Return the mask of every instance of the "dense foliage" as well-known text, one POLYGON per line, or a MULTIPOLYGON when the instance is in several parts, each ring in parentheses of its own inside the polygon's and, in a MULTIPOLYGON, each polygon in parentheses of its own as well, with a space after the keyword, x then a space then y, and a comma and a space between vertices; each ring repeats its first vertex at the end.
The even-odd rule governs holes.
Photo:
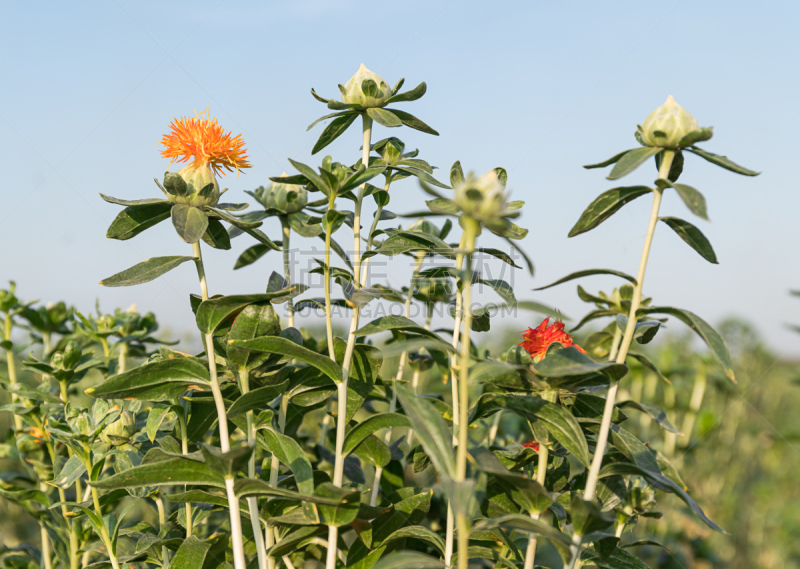
POLYGON ((656 501, 670 493, 710 530, 723 531, 686 490, 675 451, 680 428, 692 433, 709 375, 734 380, 734 365, 722 336, 698 315, 642 296, 650 243, 660 220, 706 260, 717 263, 713 248, 697 226, 676 217, 658 217, 662 195, 677 194, 692 213, 706 220, 706 201, 697 189, 679 182, 686 156, 695 156, 742 175, 757 174, 698 146, 713 134, 670 98, 637 129, 638 147, 586 168, 613 167, 608 178, 615 181, 654 159, 658 177, 652 186, 614 187, 589 205, 569 234, 574 237, 594 229, 631 200, 651 194, 653 205, 637 276, 610 269, 589 269, 568 275, 549 286, 599 274, 619 277, 621 285, 609 293, 577 290, 592 309, 570 332, 589 324, 606 326, 576 344, 556 311, 532 300, 521 300, 507 281, 483 277, 474 267, 479 254, 533 272, 531 261, 518 245, 528 232, 516 223, 525 202, 508 200, 506 170, 498 167, 479 177, 453 163, 446 183, 434 177, 434 168, 394 137, 372 142, 375 125, 439 133, 397 106, 424 96, 425 83, 403 93, 363 66, 341 89, 342 102, 312 94, 334 112, 313 123, 329 120, 311 154, 319 152, 361 119, 361 158, 351 165, 326 156, 316 168, 291 160, 298 174, 278 176, 251 193, 260 209, 240 215, 249 204, 220 202, 219 173, 250 167, 241 138, 225 132, 210 115, 176 120, 162 140, 163 156, 187 165, 156 182, 165 197, 130 201, 102 195, 105 200, 125 207, 109 227, 107 238, 127 240, 168 218, 193 255, 152 258, 101 281, 104 286, 129 286, 149 282, 187 261, 196 264, 200 286, 190 300, 205 350, 199 354, 181 353, 155 338, 157 319, 134 311, 85 315, 62 304, 42 307, 19 300, 13 285, 0 295, 11 404, 4 407, 14 418, 5 453, 22 467, 4 474, 0 494, 32 514, 40 524, 40 545, 1 553, 8 567, 246 567, 295 569, 309 562, 357 569, 486 565, 531 569, 545 562, 571 567, 647 567, 636 553, 656 546, 656 540, 622 540, 661 514, 656 501), (283 251, 282 271, 274 271, 263 293, 222 296, 209 293, 200 243, 225 251, 243 233, 257 241, 236 260, 236 268, 277 258, 270 251, 283 251), (496 314, 525 309, 549 318, 495 353, 477 349, 473 335, 497 326, 496 314), (323 239, 325 258, 315 259, 324 281, 324 298, 307 297, 308 285, 292 281, 291 237, 323 239), (669 359, 679 351, 646 352, 667 318, 687 325, 709 348, 709 360, 669 359), (642 394, 663 380, 674 404, 678 382, 669 383, 671 375, 689 379, 693 395, 682 425, 642 394), (386 209, 399 181, 432 197, 407 227, 383 227, 398 216, 386 209), (380 255, 413 264, 409 285, 399 291, 372 281, 369 260, 380 255), (295 327, 295 313, 318 308, 325 316, 325 336, 295 327), (405 315, 360 321, 364 307, 377 302, 401 303, 405 315), (635 412, 666 432, 664 447, 648 444, 645 422, 632 420, 635 412), (452 330, 431 330, 431 313, 443 307, 454 316, 452 330), (486 230, 504 239, 519 255, 478 245, 486 230), (334 335, 333 308, 349 311, 350 327, 344 338, 334 335), (480 307, 472 299, 475 286, 494 291, 502 303, 480 307), (280 218, 281 239, 270 239, 260 228, 267 217, 280 218), (353 248, 348 252, 333 237, 345 224, 353 230, 353 248), (362 207, 370 197, 378 208, 363 235, 362 207), (425 323, 409 318, 414 300, 427 308, 425 323), (43 344, 23 360, 18 356, 31 348, 14 328, 26 329, 29 341, 43 344), (81 395, 75 388, 86 377, 101 377, 81 395), (274 306, 284 304, 288 319, 281 323, 274 306), (457 240, 449 236, 456 223, 462 232, 457 240), (618 389, 625 377, 632 378, 631 388, 618 389))

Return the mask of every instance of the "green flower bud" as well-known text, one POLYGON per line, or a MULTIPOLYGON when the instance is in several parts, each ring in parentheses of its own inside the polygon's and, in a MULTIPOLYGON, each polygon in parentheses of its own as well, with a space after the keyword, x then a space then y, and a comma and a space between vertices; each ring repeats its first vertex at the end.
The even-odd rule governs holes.
POLYGON ((72 369, 78 364, 82 356, 82 348, 77 342, 70 340, 64 350, 63 355, 63 363, 64 369, 72 369))
POLYGON ((373 150, 379 153, 379 154, 387 164, 392 164, 398 162, 402 157, 406 145, 396 137, 391 137, 373 145, 373 150))
POLYGON ((464 182, 455 186, 455 202, 465 214, 475 219, 483 221, 492 221, 504 216, 507 211, 508 197, 494 169, 477 179, 474 174, 470 173, 464 182))
POLYGON ((674 100, 671 94, 665 103, 650 114, 640 126, 640 132, 641 138, 645 145, 650 146, 674 149, 679 147, 680 141, 688 134, 699 129, 699 125, 694 117, 674 100))
MULTIPOLYGON (((267 208, 274 208, 286 214, 294 213, 300 211, 304 208, 308 201, 307 191, 301 185, 286 184, 274 182, 263 192, 263 202, 267 208)), ((280 177, 285 177, 288 175, 284 172, 280 177)))
POLYGON ((131 414, 123 410, 121 415, 116 421, 105 428, 100 435, 100 438, 104 443, 115 446, 119 446, 127 444, 136 431, 135 421, 131 414))
POLYGON ((8 290, 0 290, 0 310, 4 312, 8 312, 17 304, 18 300, 15 296, 15 286, 16 286, 14 281, 10 281, 10 285, 8 290))
POLYGON ((180 170, 177 174, 185 183, 185 188, 179 181, 167 182, 170 172, 165 177, 165 186, 169 193, 169 200, 174 203, 181 204, 186 204, 197 207, 208 206, 214 206, 218 203, 220 195, 220 188, 213 169, 207 164, 193 162, 180 170))
POLYGON ((360 68, 352 78, 342 87, 340 86, 342 93, 342 102, 349 104, 358 104, 365 108, 376 107, 382 107, 391 96, 391 90, 385 80, 361 64, 360 68))
POLYGON ((111 332, 114 326, 115 322, 115 318, 111 315, 101 315, 96 319, 97 328, 98 332, 104 333, 111 332))

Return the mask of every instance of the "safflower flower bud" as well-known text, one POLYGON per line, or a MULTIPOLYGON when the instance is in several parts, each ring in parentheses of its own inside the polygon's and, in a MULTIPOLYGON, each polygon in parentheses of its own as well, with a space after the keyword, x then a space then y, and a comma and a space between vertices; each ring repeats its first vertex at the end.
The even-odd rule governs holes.
POLYGON ((492 221, 504 216, 507 212, 508 196, 499 180, 495 170, 491 170, 480 178, 476 178, 472 173, 460 184, 455 187, 455 202, 465 214, 475 219, 485 221, 492 221))
POLYGON ((100 434, 100 439, 105 443, 114 446, 120 446, 126 444, 135 433, 136 429, 135 421, 132 415, 127 411, 123 410, 120 416, 117 420, 106 427, 100 434))
MULTIPOLYGON (((265 189, 261 197, 264 203, 267 208, 274 208, 286 214, 296 213, 304 208, 308 201, 308 192, 301 185, 288 184, 273 182, 270 186, 265 189)), ((287 177, 286 171, 280 177, 287 177)))
POLYGON ((670 95, 665 103, 652 112, 645 120, 640 127, 641 138, 645 145, 673 149, 678 148, 682 139, 688 134, 699 129, 698 123, 694 117, 680 105, 670 95))
POLYGON ((391 89, 384 79, 361 64, 360 68, 347 82, 343 87, 339 86, 342 93, 342 101, 347 104, 357 104, 364 108, 377 107, 383 107, 391 96, 391 89))

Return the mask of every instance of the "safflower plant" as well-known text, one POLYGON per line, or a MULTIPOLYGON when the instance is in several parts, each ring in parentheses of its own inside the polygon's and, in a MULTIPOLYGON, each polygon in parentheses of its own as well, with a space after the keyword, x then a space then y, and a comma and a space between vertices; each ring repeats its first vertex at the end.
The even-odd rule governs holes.
POLYGON ((433 135, 438 132, 408 113, 387 106, 421 98, 426 83, 402 94, 364 66, 341 87, 342 102, 315 97, 335 112, 311 153, 316 154, 361 117, 360 156, 338 163, 330 155, 314 166, 291 160, 298 173, 277 175, 250 193, 259 208, 243 214, 247 203, 222 203, 218 176, 250 168, 243 137, 227 132, 209 112, 174 120, 162 140, 162 156, 185 166, 155 182, 166 197, 128 201, 103 195, 104 200, 124 207, 108 229, 107 237, 126 241, 170 217, 179 238, 192 247, 192 255, 154 257, 101 281, 105 287, 144 284, 189 261, 196 265, 199 289, 190 299, 203 349, 197 354, 181 352, 155 337, 157 317, 131 310, 86 316, 62 303, 50 307, 19 301, 14 284, 0 294, 7 373, 1 384, 12 399, 2 410, 14 417, 2 454, 20 464, 17 472, 0 480, 0 495, 30 513, 41 526, 39 546, 0 552, 5 567, 141 567, 267 569, 317 566, 368 569, 487 566, 531 569, 540 565, 544 542, 551 544, 565 567, 647 568, 623 534, 655 511, 659 494, 672 492, 711 529, 722 531, 693 498, 669 460, 623 427, 630 409, 648 414, 666 431, 678 432, 659 408, 632 400, 617 402, 618 387, 632 365, 643 365, 667 379, 645 353, 630 349, 654 341, 668 317, 683 322, 699 335, 730 380, 734 379, 729 353, 719 334, 697 314, 643 298, 643 285, 654 229, 661 220, 707 261, 718 262, 712 246, 697 227, 682 219, 658 216, 663 195, 673 189, 693 214, 707 220, 706 201, 697 189, 679 182, 688 153, 742 175, 755 173, 697 146, 712 135, 670 97, 634 133, 641 146, 586 168, 613 166, 609 179, 619 179, 653 159, 658 175, 652 186, 616 187, 601 194, 578 219, 570 237, 592 230, 633 199, 651 193, 654 199, 637 276, 614 269, 588 269, 568 275, 547 287, 594 275, 613 275, 626 282, 608 294, 578 288, 578 296, 594 308, 568 332, 566 316, 536 301, 518 299, 509 281, 483 277, 476 264, 478 255, 533 273, 533 265, 520 246, 528 231, 516 224, 525 202, 511 201, 505 169, 465 174, 459 161, 450 166, 448 183, 436 179, 435 168, 393 135, 373 143, 373 128, 407 126, 433 135), (249 295, 211 295, 200 243, 225 251, 243 233, 256 240, 235 262, 234 269, 275 260, 279 268, 249 295), (473 335, 491 330, 497 309, 538 312, 517 342, 494 354, 476 346, 473 335), (292 275, 291 242, 322 238, 325 250, 314 271, 324 276, 322 297, 292 275), (427 209, 400 215, 386 209, 398 182, 428 194, 427 209), (409 285, 397 288, 378 282, 369 271, 372 258, 411 265, 409 285), (297 314, 314 307, 324 312, 324 337, 298 326, 297 314), (365 307, 383 302, 400 304, 403 313, 362 322, 365 307), (484 230, 506 239, 511 252, 478 246, 484 230), (453 328, 433 330, 431 317, 439 307, 453 316, 453 328), (579 343, 573 336, 576 329, 606 318, 608 324, 579 343), (333 325, 334 307, 350 315, 346 335, 338 338, 333 325), (259 228, 270 216, 279 218, 283 235, 272 240, 259 228), (496 294, 502 303, 479 306, 472 295, 477 286, 496 294), (345 226, 352 230, 352 249, 346 250, 333 236, 345 226), (362 219, 364 202, 371 197, 376 210, 369 224, 362 219), (411 318, 414 301, 425 307, 424 322, 411 318), (516 416, 516 430, 502 427, 500 416, 516 416), (287 317, 283 322, 275 308, 285 304, 287 317), (267 253, 282 250, 282 264, 267 253), (333 267, 332 250, 345 265, 333 267))

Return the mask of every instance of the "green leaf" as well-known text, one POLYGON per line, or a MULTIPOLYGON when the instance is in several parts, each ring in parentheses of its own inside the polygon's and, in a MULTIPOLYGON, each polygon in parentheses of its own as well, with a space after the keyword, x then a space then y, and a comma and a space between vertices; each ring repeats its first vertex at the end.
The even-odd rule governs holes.
POLYGON ((417 334, 428 337, 446 344, 433 332, 418 325, 413 321, 403 316, 390 315, 377 318, 354 332, 355 336, 366 336, 388 331, 394 331, 417 334))
POLYGON ((620 548, 615 548, 609 555, 605 556, 591 549, 584 549, 581 553, 581 561, 590 565, 595 566, 601 569, 649 569, 648 565, 633 555, 620 548))
POLYGON ((238 258, 234 266, 234 270, 250 265, 259 259, 272 249, 262 244, 256 244, 245 250, 238 258))
POLYGON ((408 102, 417 100, 423 96, 426 92, 427 87, 425 82, 421 82, 417 87, 405 92, 396 94, 389 98, 385 103, 388 104, 399 102, 408 102))
POLYGON ((417 539, 428 542, 432 545, 442 554, 444 554, 445 548, 445 541, 437 534, 424 526, 418 525, 413 525, 399 529, 393 533, 383 541, 384 544, 403 539, 410 538, 417 539))
POLYGON ((127 240, 141 233, 147 229, 163 221, 169 217, 172 206, 170 202, 164 203, 160 201, 156 203, 137 205, 131 205, 119 213, 109 227, 106 237, 119 240, 127 240))
POLYGON ((172 207, 171 214, 173 225, 180 237, 187 243, 196 243, 203 236, 207 229, 209 224, 208 216, 200 209, 186 204, 177 204, 172 207))
POLYGON ((261 294, 235 295, 213 298, 202 302, 197 310, 196 321, 199 328, 203 333, 211 333, 216 330, 218 326, 231 316, 238 313, 251 304, 262 303, 277 299, 291 298, 304 292, 308 287, 301 284, 296 284, 280 290, 261 294))
POLYGON ((521 506, 528 514, 538 514, 546 510, 553 502, 553 498, 540 483, 526 476, 509 471, 491 451, 484 447, 477 447, 469 451, 477 468, 492 475, 498 480, 494 483, 499 483, 515 502, 521 506))
POLYGON ((219 220, 215 219, 208 219, 208 227, 202 237, 203 241, 214 248, 222 250, 230 250, 231 248, 230 238, 228 232, 219 220))
POLYGON ((456 472, 452 444, 452 434, 441 414, 432 403, 414 394, 401 385, 396 384, 395 389, 398 399, 409 418, 422 445, 434 466, 441 476, 454 478, 456 472))
POLYGON ((693 330, 702 338, 709 347, 715 357, 722 366, 728 378, 735 381, 735 375, 733 371, 729 352, 721 336, 706 322, 698 316, 690 311, 671 307, 647 307, 639 309, 638 315, 655 314, 667 314, 676 317, 693 330))
POLYGON ((403 550, 390 553, 380 558, 373 568, 378 569, 446 569, 447 567, 441 560, 421 552, 408 550, 403 550))
POLYGON ((263 409, 269 402, 274 400, 279 395, 285 391, 289 384, 289 380, 286 380, 282 383, 258 388, 243 395, 235 401, 228 410, 228 418, 230 419, 252 410, 263 409))
MULTIPOLYGON (((312 156, 330 144, 337 138, 344 133, 359 115, 356 111, 338 117, 329 123, 323 131, 312 150, 312 156)), ((321 190, 326 187, 324 185, 318 188, 321 190)), ((301 171, 304 175, 307 173, 301 171)), ((314 178, 308 178, 313 181, 314 178)))
POLYGON ((287 534, 275 545, 271 548, 267 552, 270 557, 278 558, 294 552, 297 545, 304 541, 327 532, 326 526, 322 525, 316 526, 302 526, 295 530, 291 531, 287 534))
POLYGON ((179 457, 175 457, 145 464, 126 470, 95 482, 91 482, 92 486, 99 489, 108 490, 137 488, 149 486, 200 484, 222 488, 225 486, 223 477, 213 473, 207 465, 199 461, 179 457))
POLYGON ((628 174, 636 169, 651 157, 663 152, 663 148, 646 147, 642 147, 627 152, 617 160, 615 165, 608 177, 611 180, 616 180, 628 174))
POLYGON ((537 396, 527 395, 503 395, 491 393, 486 393, 480 397, 478 401, 470 412, 470 422, 474 421, 477 417, 484 416, 489 412, 504 409, 511 410, 528 418, 540 420, 557 441, 569 451, 582 464, 588 468, 590 461, 588 445, 579 423, 569 411, 557 404, 546 401, 537 396))
POLYGON ((700 230, 690 223, 675 217, 663 217, 658 218, 665 223, 676 232, 679 236, 705 259, 714 264, 718 263, 716 256, 710 243, 700 230))
POLYGON ((145 283, 153 280, 166 273, 185 262, 195 260, 195 257, 185 256, 168 256, 164 257, 154 257, 146 260, 130 268, 105 279, 100 282, 101 286, 112 287, 131 286, 145 283))
POLYGON ((642 403, 631 400, 617 403, 617 407, 622 408, 632 408, 646 413, 663 428, 668 431, 680 435, 684 435, 676 428, 675 428, 669 420, 664 410, 655 405, 647 403, 642 403))
POLYGON ((343 446, 343 453, 345 456, 351 453, 355 449, 370 435, 385 428, 398 427, 411 427, 411 421, 408 416, 395 413, 381 413, 370 417, 360 423, 353 428, 346 434, 343 446))
POLYGON ((299 491, 303 494, 309 495, 314 493, 314 480, 312 467, 303 449, 295 439, 269 429, 264 429, 261 433, 268 449, 282 463, 292 470, 299 491))
POLYGON ((342 380, 343 370, 341 366, 327 357, 298 345, 287 339, 280 337, 262 337, 249 340, 229 342, 234 346, 253 351, 283 354, 287 358, 300 360, 318 369, 338 384, 342 380))
POLYGON ((621 462, 606 464, 601 470, 599 476, 600 480, 611 476, 640 476, 646 479, 650 483, 663 490, 674 494, 684 501, 701 520, 714 530, 725 533, 716 523, 706 516, 702 509, 687 492, 671 479, 661 474, 646 469, 631 463, 621 462))
POLYGON ((572 540, 568 535, 560 531, 552 525, 540 520, 535 520, 528 516, 515 513, 498 516, 477 522, 473 528, 473 531, 489 530, 497 528, 503 528, 521 531, 526 533, 539 535, 552 541, 566 545, 572 545, 572 540))
POLYGON ((619 153, 610 158, 609 159, 599 163, 588 165, 582 166, 586 169, 603 168, 616 163, 626 154, 636 149, 631 149, 619 153))
POLYGON ((612 380, 618 380, 625 376, 628 370, 626 365, 613 362, 596 362, 587 355, 581 352, 575 347, 566 348, 548 351, 547 355, 537 364, 533 366, 535 373, 543 377, 556 379, 569 378, 576 379, 600 373, 604 374, 612 380))
POLYGON ((653 191, 652 189, 646 186, 634 186, 630 187, 620 187, 611 189, 603 193, 590 204, 582 214, 578 221, 569 232, 568 237, 573 237, 591 230, 595 228, 619 210, 622 206, 639 197, 653 191))
POLYGON ((394 114, 385 109, 376 107, 368 108, 366 112, 369 117, 379 124, 386 127, 400 127, 404 123, 394 114))
POLYGON ((671 184, 671 187, 675 189, 683 202, 691 212, 704 220, 709 221, 705 197, 699 191, 692 187, 684 184, 671 184))
MULTIPOLYGON (((268 301, 249 305, 239 312, 231 326, 228 335, 228 340, 246 340, 264 336, 279 336, 281 331, 279 319, 272 306, 268 301)), ((238 368, 252 369, 262 364, 270 356, 262 354, 258 354, 229 345, 226 350, 227 359, 238 368)))
POLYGON ((636 285, 636 279, 628 274, 613 270, 607 269, 589 269, 572 273, 548 285, 534 289, 536 291, 544 290, 565 282, 586 276, 597 275, 611 275, 620 277, 636 285))
POLYGON ((151 443, 154 442, 158 431, 164 419, 171 409, 168 407, 153 407, 150 411, 146 423, 146 433, 151 443))
MULTIPOLYGON (((646 344, 651 342, 659 331, 662 323, 658 321, 646 321, 640 320, 636 322, 633 338, 640 344, 646 344)), ((628 324, 628 317, 622 314, 618 314, 616 317, 616 324, 620 331, 624 334, 628 324)))
POLYGON ((322 521, 329 526, 341 527, 349 524, 355 520, 358 514, 360 503, 360 492, 355 489, 347 489, 334 486, 331 482, 327 482, 320 485, 315 491, 315 495, 332 500, 336 500, 339 504, 335 506, 325 505, 318 505, 319 511, 322 515, 322 521))
POLYGON ((67 461, 58 473, 56 477, 49 483, 65 490, 67 489, 86 472, 85 465, 78 455, 74 455, 67 460, 67 461))
POLYGON ((135 200, 125 200, 105 195, 100 192, 100 196, 105 202, 126 206, 150 205, 153 204, 171 204, 168 200, 157 198, 151 198, 135 200))
POLYGON ((210 383, 210 378, 208 370, 205 366, 192 359, 186 358, 175 358, 146 364, 115 376, 96 386, 86 390, 87 394, 97 398, 106 399, 120 399, 131 398, 154 401, 167 401, 173 399, 193 386, 209 387, 210 383))
POLYGON ((217 567, 221 559, 224 559, 228 541, 228 535, 221 534, 204 541, 196 536, 190 536, 183 541, 172 559, 169 565, 171 569, 211 569, 217 567))
POLYGON ((386 109, 388 112, 393 113, 396 117, 402 121, 402 123, 411 128, 419 131, 438 136, 439 133, 422 121, 410 114, 396 109, 386 109))
POLYGON ((753 176, 759 175, 761 173, 750 170, 739 165, 730 160, 725 156, 718 155, 701 149, 696 147, 687 148, 685 149, 714 164, 731 171, 742 175, 753 176))

